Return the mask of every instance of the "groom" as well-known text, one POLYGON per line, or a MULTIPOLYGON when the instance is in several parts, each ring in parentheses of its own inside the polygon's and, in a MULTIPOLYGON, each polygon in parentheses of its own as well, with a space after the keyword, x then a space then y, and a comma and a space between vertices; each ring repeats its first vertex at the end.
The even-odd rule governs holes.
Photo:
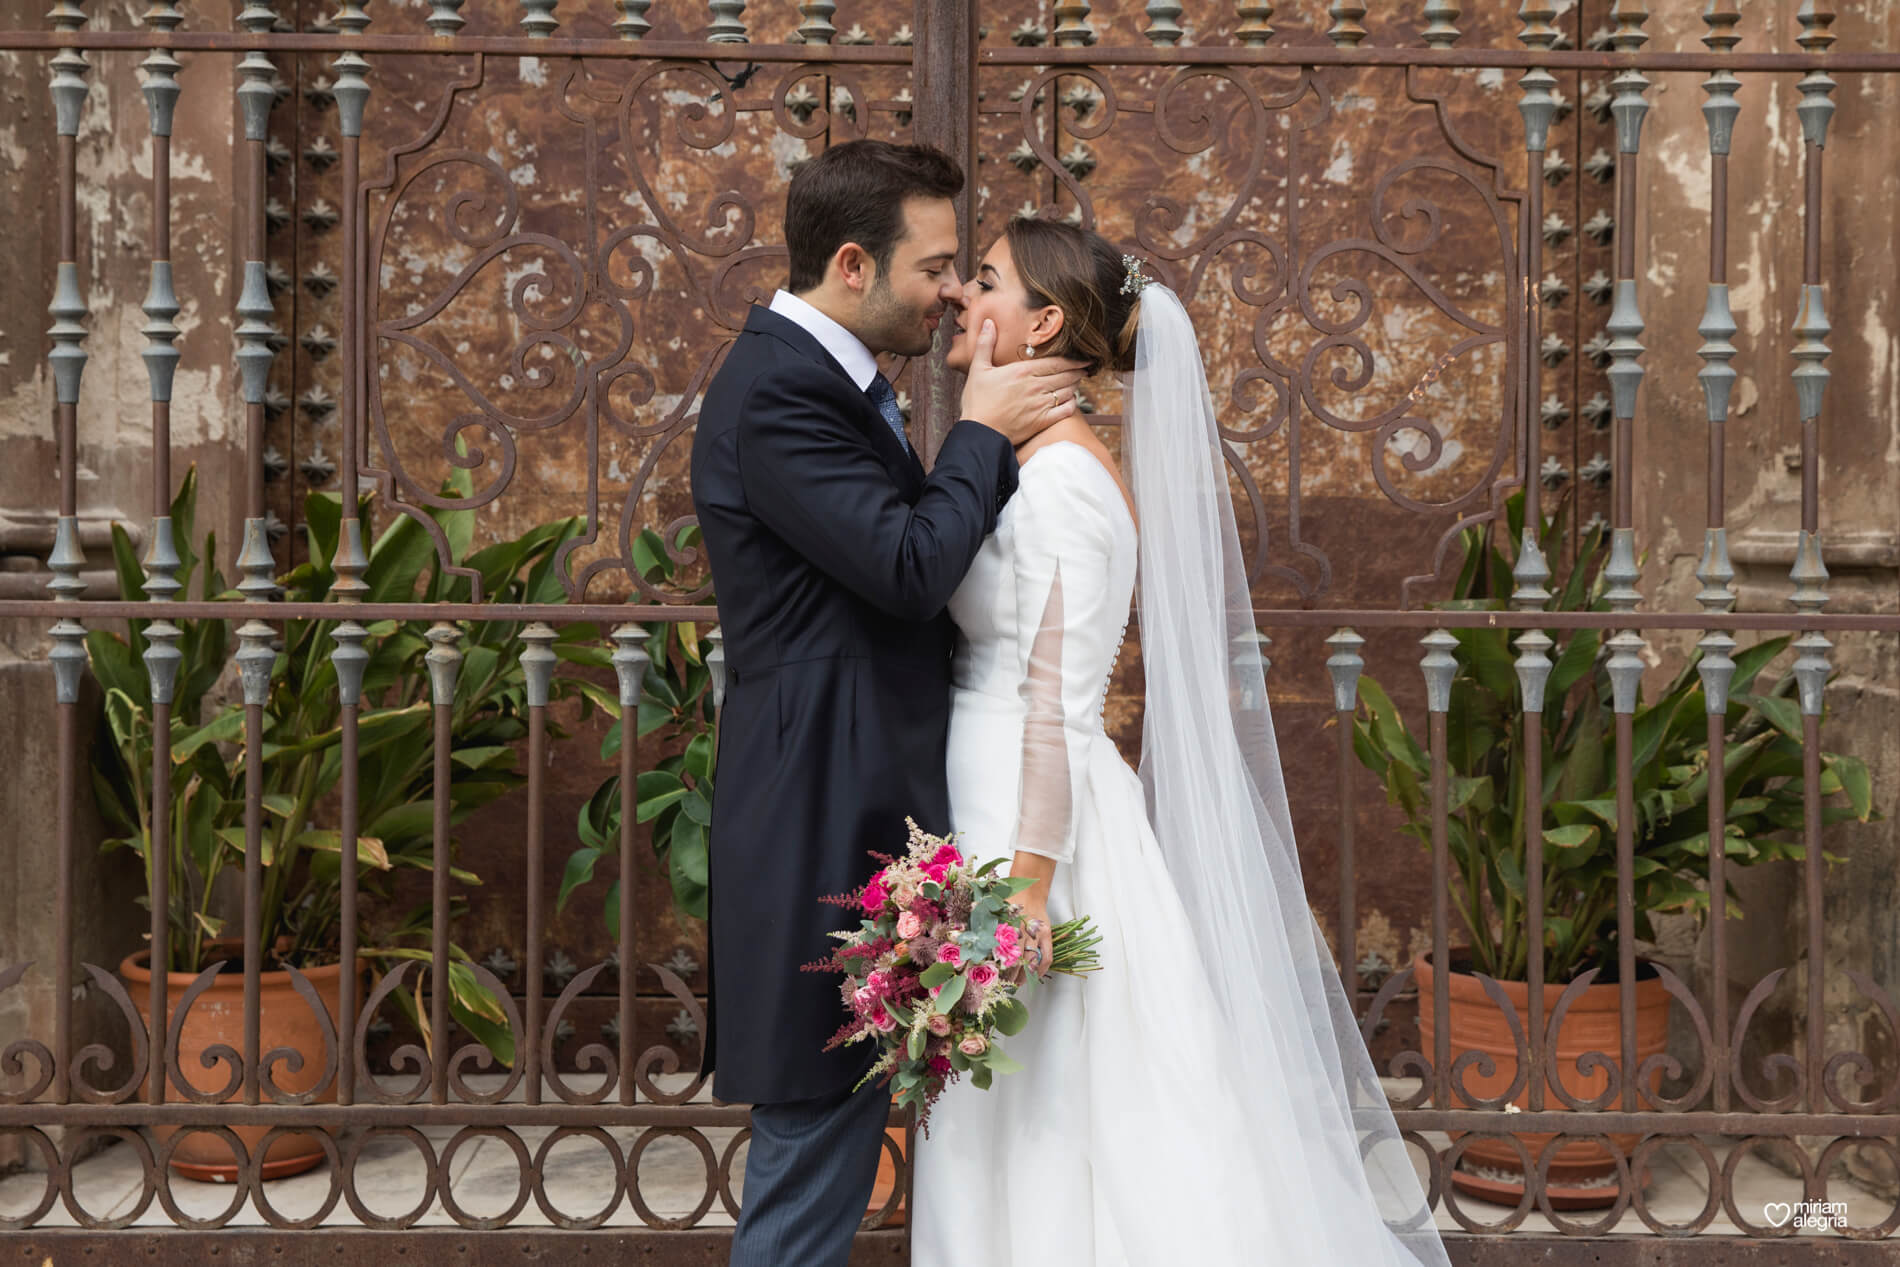
POLYGON ((954 206, 964 176, 949 157, 929 148, 863 140, 832 147, 800 168, 789 185, 785 221, 790 284, 752 314, 705 393, 692 452, 692 495, 716 585, 728 664, 711 838, 711 1019, 704 1056, 718 1098, 755 1106, 733 1267, 843 1267, 870 1195, 891 1103, 887 1087, 852 1089, 872 1061, 868 1046, 821 1050, 846 1018, 835 977, 798 970, 829 952, 828 932, 853 920, 818 898, 859 888, 874 869, 866 851, 901 851, 907 814, 935 832, 949 828, 945 763, 953 627, 943 610, 1016 485, 1015 445, 1072 412, 1081 366, 1050 360, 992 366, 993 331, 981 336, 956 423, 928 475, 910 446, 891 384, 879 373, 876 354, 925 357, 946 306, 960 303, 954 206))

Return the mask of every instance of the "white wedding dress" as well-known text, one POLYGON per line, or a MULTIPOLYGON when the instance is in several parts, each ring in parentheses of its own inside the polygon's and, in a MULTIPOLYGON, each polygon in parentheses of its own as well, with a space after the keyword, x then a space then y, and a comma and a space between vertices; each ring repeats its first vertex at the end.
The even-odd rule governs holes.
MULTIPOLYGON (((962 1080, 940 1098, 917 1152, 912 1260, 915 1267, 1244 1267, 1376 1267, 1419 1262, 1386 1227, 1353 1164, 1353 1142, 1314 1143, 1312 1104, 1327 1092, 1281 1076, 1247 1086, 1186 912, 1150 824, 1143 783, 1105 731, 1102 708, 1130 614, 1137 569, 1137 530, 1115 479, 1088 449, 1067 441, 1043 446, 1022 465, 1020 483, 949 608, 960 630, 947 757, 952 824, 967 855, 983 860, 1029 850, 1059 859, 1048 902, 1053 920, 1089 915, 1103 934, 1100 971, 1083 979, 1058 977, 1031 987, 1029 1026, 1004 1046, 1024 1067, 983 1091, 962 1080)), ((1265 1019, 1290 1044, 1305 1012, 1265 1019)))

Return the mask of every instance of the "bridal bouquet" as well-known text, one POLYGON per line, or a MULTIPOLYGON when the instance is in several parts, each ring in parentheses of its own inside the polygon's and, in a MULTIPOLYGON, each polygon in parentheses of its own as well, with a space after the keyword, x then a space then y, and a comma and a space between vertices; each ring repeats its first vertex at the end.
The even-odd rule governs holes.
MULTIPOLYGON (((994 1075, 1022 1068, 1004 1053, 997 1038, 1021 1032, 1029 1012, 1017 995, 1030 976, 1023 954, 1037 933, 1011 900, 1035 881, 998 874, 1001 858, 974 867, 949 838, 928 835, 910 820, 908 853, 902 858, 873 855, 886 864, 858 893, 824 899, 862 914, 859 928, 831 933, 840 943, 828 958, 806 966, 808 970, 842 973, 842 1000, 851 1017, 826 1045, 826 1051, 861 1041, 878 1042, 881 1055, 858 1086, 881 1075, 895 1081, 897 1104, 918 1106, 921 1122, 947 1084, 967 1071, 977 1087, 988 1088, 994 1075)), ((1098 968, 1100 936, 1085 917, 1052 928, 1053 971, 1079 976, 1098 968)))

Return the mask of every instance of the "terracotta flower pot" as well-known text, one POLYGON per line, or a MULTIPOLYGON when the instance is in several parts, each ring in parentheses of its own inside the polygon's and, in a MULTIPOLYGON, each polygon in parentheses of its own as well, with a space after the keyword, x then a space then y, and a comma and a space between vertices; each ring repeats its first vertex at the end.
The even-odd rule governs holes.
MULTIPOLYGON (((1467 1070, 1462 1083, 1474 1096, 1490 1098, 1504 1093, 1518 1073, 1517 1049, 1507 1021, 1474 974, 1453 970, 1449 975, 1449 1048, 1452 1061, 1469 1050, 1488 1053, 1495 1062, 1495 1073, 1483 1078, 1475 1068, 1467 1070)), ((1620 987, 1615 982, 1589 985, 1566 1012, 1554 1040, 1561 1086, 1578 1100, 1600 1096, 1609 1085, 1607 1072, 1578 1073, 1577 1058, 1590 1050, 1621 1058, 1620 987)), ((1559 1147, 1548 1168, 1547 1188, 1554 1209, 1586 1209, 1614 1205, 1617 1193, 1615 1157, 1598 1139, 1572 1140, 1559 1147)), ((1462 1193, 1515 1205, 1521 1197, 1525 1181, 1516 1149, 1500 1138, 1482 1138, 1469 1144, 1451 1178, 1462 1193), (1469 1167, 1503 1174, 1504 1178, 1466 1172, 1469 1167)), ((1640 963, 1636 990, 1636 1042, 1638 1067, 1667 1046, 1669 997, 1658 976, 1643 976, 1640 963)), ((1415 964, 1422 1052, 1430 1059, 1436 1035, 1435 982, 1429 956, 1420 955, 1415 964)), ((1527 982, 1500 981, 1528 1041, 1531 1027, 1527 982)), ((1535 1164, 1555 1135, 1548 1132, 1513 1132, 1535 1164)), ((1546 1025, 1563 985, 1546 984, 1540 1025, 1546 1025)), ((1609 1137, 1626 1158, 1641 1136, 1620 1132, 1609 1137)), ((1564 1109, 1546 1073, 1544 1080, 1546 1109, 1564 1109)), ((1530 1079, 1512 1102, 1528 1108, 1530 1079)), ((1651 1092, 1660 1086, 1660 1069, 1651 1077, 1651 1092)), ((1454 1108, 1463 1103, 1454 1086, 1454 1108)))
MULTIPOLYGON (((232 955, 232 962, 194 1002, 179 1036, 177 1063, 189 1083, 207 1092, 219 1088, 229 1076, 222 1066, 210 1073, 198 1059, 205 1048, 224 1043, 240 1053, 244 1052, 243 973, 232 969, 242 960, 242 947, 219 947, 215 953, 232 955)), ((290 1047, 304 1054, 303 1067, 293 1074, 282 1061, 275 1066, 275 1081, 284 1091, 302 1092, 316 1085, 323 1071, 323 1038, 315 1015, 291 984, 290 972, 270 971, 260 974, 259 1054, 290 1047)), ((171 1169, 187 1177, 208 1182, 234 1182, 239 1169, 228 1144, 216 1134, 201 1132, 185 1137, 171 1157, 171 1169)), ((272 1144, 261 1168, 267 1180, 300 1173, 324 1161, 324 1148, 313 1133, 281 1134, 272 1144)), ((302 970, 329 1013, 333 1028, 339 1032, 340 1055, 349 1048, 338 1023, 341 964, 332 964, 302 970)), ((149 948, 124 958, 119 969, 143 1021, 149 1019, 149 948)), ((178 1001, 197 974, 173 972, 167 974, 167 1029, 175 1015, 178 1001)), ((249 1151, 254 1151, 271 1128, 267 1125, 241 1125, 231 1128, 249 1151)), ((155 1141, 161 1144, 181 1127, 153 1127, 155 1141)), ((317 1102, 334 1102, 334 1079, 317 1102)), ((183 1099, 168 1082, 166 1096, 168 1103, 183 1099)))

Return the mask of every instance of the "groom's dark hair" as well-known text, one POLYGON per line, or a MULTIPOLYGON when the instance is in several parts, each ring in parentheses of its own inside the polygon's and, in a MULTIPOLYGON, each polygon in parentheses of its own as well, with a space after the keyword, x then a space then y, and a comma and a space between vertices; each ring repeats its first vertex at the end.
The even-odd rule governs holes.
POLYGON ((801 166, 793 175, 787 195, 785 231, 789 257, 789 291, 800 294, 821 284, 828 261, 846 242, 855 242, 874 258, 881 278, 886 275, 895 245, 905 234, 904 203, 914 197, 953 199, 964 189, 964 174, 950 156, 932 147, 863 139, 832 146, 801 166))

